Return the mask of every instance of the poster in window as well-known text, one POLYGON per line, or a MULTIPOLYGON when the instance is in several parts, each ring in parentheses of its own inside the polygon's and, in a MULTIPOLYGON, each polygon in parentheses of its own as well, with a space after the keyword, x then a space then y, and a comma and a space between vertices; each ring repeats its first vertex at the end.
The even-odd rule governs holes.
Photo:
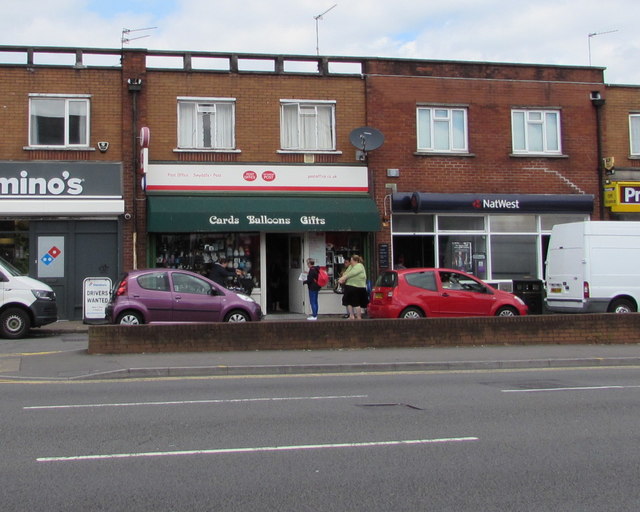
POLYGON ((473 264, 472 259, 472 242, 468 241, 463 242, 461 241, 452 241, 452 268, 471 273, 473 264))

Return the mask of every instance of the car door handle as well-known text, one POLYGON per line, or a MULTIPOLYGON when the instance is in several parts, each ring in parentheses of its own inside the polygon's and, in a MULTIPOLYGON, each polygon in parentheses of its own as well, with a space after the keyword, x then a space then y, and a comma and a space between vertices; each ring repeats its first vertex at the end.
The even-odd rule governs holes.
POLYGON ((449 297, 449 294, 445 292, 443 294, 442 292, 442 297, 449 297))

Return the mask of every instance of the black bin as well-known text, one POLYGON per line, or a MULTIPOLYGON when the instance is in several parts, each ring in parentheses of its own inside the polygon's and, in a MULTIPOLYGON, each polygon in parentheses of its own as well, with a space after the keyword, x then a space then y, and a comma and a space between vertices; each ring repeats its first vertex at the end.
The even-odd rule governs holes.
POLYGON ((517 280, 513 280, 513 293, 522 299, 528 307, 529 314, 543 314, 544 292, 544 284, 542 280, 530 278, 524 278, 517 280))

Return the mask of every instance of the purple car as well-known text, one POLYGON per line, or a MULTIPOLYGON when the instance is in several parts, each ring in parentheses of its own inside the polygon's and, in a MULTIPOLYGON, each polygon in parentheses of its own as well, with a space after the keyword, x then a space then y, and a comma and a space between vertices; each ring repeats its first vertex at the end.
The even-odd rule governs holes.
POLYGON ((206 278, 199 274, 184 270, 158 268, 154 269, 138 270, 127 272, 113 290, 110 302, 106 308, 106 316, 109 322, 118 324, 131 325, 162 322, 169 323, 202 322, 236 322, 259 321, 263 315, 259 304, 247 295, 229 290, 206 278))

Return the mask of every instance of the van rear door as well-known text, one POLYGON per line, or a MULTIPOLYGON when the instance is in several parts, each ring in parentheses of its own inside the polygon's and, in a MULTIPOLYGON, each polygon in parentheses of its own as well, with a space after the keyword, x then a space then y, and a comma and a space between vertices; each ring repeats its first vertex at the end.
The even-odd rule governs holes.
POLYGON ((561 310, 565 309, 574 311, 582 309, 584 304, 584 269, 585 265, 583 249, 575 247, 571 248, 554 248, 550 247, 547 258, 546 293, 548 307, 553 310, 561 310))

